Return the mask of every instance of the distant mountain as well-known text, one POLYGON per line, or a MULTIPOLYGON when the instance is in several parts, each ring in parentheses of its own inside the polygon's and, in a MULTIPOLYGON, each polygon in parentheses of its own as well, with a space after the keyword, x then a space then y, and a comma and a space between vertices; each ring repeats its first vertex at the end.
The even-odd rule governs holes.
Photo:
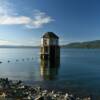
MULTIPOLYGON (((100 40, 95 40, 93 41, 79 42, 75 42, 64 45, 61 45, 61 47, 70 48, 100 48, 100 40)), ((40 46, 23 46, 22 44, 22 46, 8 45, 0 45, 0 48, 40 48, 40 46)))
POLYGON ((100 40, 94 40, 96 41, 92 41, 82 42, 76 42, 70 43, 66 45, 61 46, 61 47, 72 48, 100 48, 100 40))

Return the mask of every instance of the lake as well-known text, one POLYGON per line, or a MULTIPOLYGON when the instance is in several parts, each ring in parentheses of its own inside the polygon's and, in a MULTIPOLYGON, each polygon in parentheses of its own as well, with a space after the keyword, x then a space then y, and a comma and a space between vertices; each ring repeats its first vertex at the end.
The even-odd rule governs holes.
POLYGON ((22 80, 26 83, 32 85, 39 85, 50 90, 52 89, 57 90, 67 91, 76 95, 83 96, 93 96, 94 100, 100 100, 100 49, 70 49, 62 48, 61 51, 60 65, 56 67, 52 68, 45 68, 42 66, 41 65, 40 56, 40 52, 39 48, 0 48, 0 61, 4 62, 0 64, 0 77, 7 77, 12 80, 22 80))

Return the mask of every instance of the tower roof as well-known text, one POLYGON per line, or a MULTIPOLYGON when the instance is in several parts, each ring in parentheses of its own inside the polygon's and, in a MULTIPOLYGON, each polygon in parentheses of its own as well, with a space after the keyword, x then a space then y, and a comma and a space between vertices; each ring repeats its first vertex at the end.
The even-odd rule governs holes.
POLYGON ((48 32, 44 34, 43 37, 44 38, 54 38, 58 39, 59 37, 55 34, 52 32, 48 32))

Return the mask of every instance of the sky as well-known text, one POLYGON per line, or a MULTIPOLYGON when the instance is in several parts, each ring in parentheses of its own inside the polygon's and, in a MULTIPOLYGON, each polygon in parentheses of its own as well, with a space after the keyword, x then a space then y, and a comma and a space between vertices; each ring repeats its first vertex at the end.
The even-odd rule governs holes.
POLYGON ((88 41, 95 40, 100 40, 100 1, 98 0, 0 0, 0 45, 22 45, 33 46, 40 45, 40 41, 43 34, 50 31, 50 32, 54 32, 56 34, 60 37, 60 44, 66 44, 72 42, 88 41))

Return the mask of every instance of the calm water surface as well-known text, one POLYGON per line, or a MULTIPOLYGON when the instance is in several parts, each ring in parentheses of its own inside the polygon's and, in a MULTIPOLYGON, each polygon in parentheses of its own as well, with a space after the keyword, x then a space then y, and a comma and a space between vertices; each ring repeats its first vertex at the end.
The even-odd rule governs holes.
POLYGON ((63 91, 69 91, 76 95, 82 96, 86 96, 91 95, 95 97, 94 100, 100 100, 100 49, 61 49, 61 55, 60 66, 59 66, 55 68, 44 68, 41 64, 39 57, 40 50, 38 48, 24 49, 6 48, 1 48, 0 51, 0 61, 4 62, 0 64, 0 77, 8 77, 9 79, 16 80, 23 80, 25 83, 35 85, 39 85, 46 88, 51 89, 55 89, 55 90, 59 89, 63 91), (9 60, 10 62, 7 61, 9 60))

